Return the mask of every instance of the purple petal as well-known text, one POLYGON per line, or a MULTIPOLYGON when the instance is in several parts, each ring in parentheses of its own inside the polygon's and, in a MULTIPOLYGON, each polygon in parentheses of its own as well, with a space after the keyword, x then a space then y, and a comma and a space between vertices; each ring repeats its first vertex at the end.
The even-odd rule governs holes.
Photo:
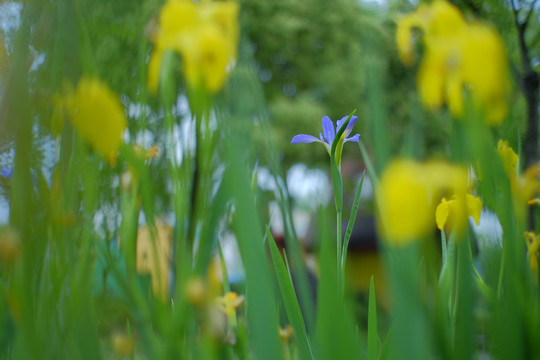
POLYGON ((342 125, 347 118, 347 116, 346 116, 341 119, 336 121, 337 127, 337 128, 338 133, 342 125))
POLYGON ((0 173, 1 176, 7 178, 11 178, 13 170, 8 168, 1 168, 0 173))
POLYGON ((349 142, 347 141, 356 142, 358 143, 359 141, 360 134, 355 134, 354 136, 347 138, 346 138, 344 142, 349 142))
POLYGON ((358 118, 357 116, 352 116, 348 124, 346 129, 350 132, 354 126, 354 125, 358 118))
MULTIPOLYGON (((352 116, 343 134, 346 136, 351 132, 353 127, 355 123, 358 118, 357 116, 352 116)), ((347 120, 348 116, 346 116, 341 119, 337 121, 337 131, 339 132, 343 123, 347 120)))
POLYGON ((291 142, 291 144, 298 143, 304 143, 321 142, 320 140, 315 137, 311 135, 300 134, 295 136, 294 136, 291 142))
MULTIPOLYGON (((349 130, 351 130, 355 123, 358 118, 357 116, 352 116, 348 124, 346 129, 349 130)), ((338 127, 338 131, 339 131, 343 123, 347 120, 348 116, 346 116, 341 119, 337 121, 338 127)))
POLYGON ((332 144, 333 140, 334 140, 335 134, 334 126, 331 120, 328 116, 323 116, 322 120, 324 137, 326 140, 328 144, 332 144))

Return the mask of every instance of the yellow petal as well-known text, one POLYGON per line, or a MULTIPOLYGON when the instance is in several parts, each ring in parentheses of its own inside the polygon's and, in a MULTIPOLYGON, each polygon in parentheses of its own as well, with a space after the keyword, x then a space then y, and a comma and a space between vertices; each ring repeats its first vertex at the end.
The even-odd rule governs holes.
POLYGON ((379 215, 379 225, 387 240, 395 245, 404 245, 424 235, 432 225, 432 216, 428 183, 422 175, 422 166, 412 161, 406 160, 398 160, 389 165, 381 177, 380 190, 378 195, 379 215))
POLYGON ((444 53, 428 51, 425 55, 420 66, 417 77, 417 83, 421 101, 424 106, 429 109, 436 109, 441 107, 443 102, 444 87, 446 74, 444 53))
POLYGON ((412 65, 414 61, 413 54, 413 29, 416 27, 421 27, 422 23, 421 18, 416 12, 403 17, 399 18, 397 22, 396 35, 396 43, 399 57, 404 64, 408 66, 412 65))
POLYGON ((507 112, 507 95, 510 89, 507 58, 503 42, 497 32, 490 27, 482 24, 474 23, 467 26, 467 36, 463 48, 463 58, 462 71, 465 82, 471 85, 471 92, 478 106, 486 110, 486 122, 492 125, 499 125, 504 119, 507 112))
POLYGON ((227 67, 230 62, 229 50, 226 39, 215 26, 209 25, 201 28, 191 41, 184 48, 182 53, 184 60, 184 73, 189 84, 194 87, 204 86, 207 91, 211 93, 217 93, 223 86, 227 76, 227 67))
POLYGON ((124 113, 122 105, 118 97, 106 84, 95 78, 90 78, 82 77, 74 93, 67 95, 64 100, 65 105, 71 120, 78 134, 83 138, 98 152, 103 156, 108 159, 115 155, 122 141, 121 137, 127 122, 124 113))
POLYGON ((466 198, 467 206, 467 215, 473 217, 474 221, 475 221, 476 225, 479 225, 480 217, 483 204, 480 198, 474 196, 469 194, 468 193, 466 198))
POLYGON ((441 201, 441 203, 437 206, 436 211, 436 219, 437 227, 441 230, 443 229, 447 221, 449 214, 449 206, 448 202, 444 197, 441 201))
POLYGON ((448 106, 451 112, 454 117, 462 117, 464 109, 463 92, 463 80, 461 77, 459 72, 454 72, 447 77, 446 91, 446 95, 448 106))
POLYGON ((498 140, 497 149, 498 153, 502 160, 504 168, 508 176, 512 179, 516 176, 517 172, 517 168, 519 159, 518 156, 508 144, 507 140, 498 140))
POLYGON ((206 2, 201 4, 201 16, 206 19, 212 24, 216 25, 219 31, 224 37, 228 46, 227 56, 233 59, 237 59, 237 50, 240 32, 238 18, 240 8, 238 3, 230 1, 224 1, 222 2, 206 2))
POLYGON ((430 10, 431 17, 428 32, 437 36, 447 36, 451 37, 463 29, 466 24, 465 19, 458 8, 447 1, 441 0, 437 0, 432 3, 430 10))
POLYGON ((160 15, 160 29, 159 46, 166 48, 174 47, 178 35, 194 30, 198 25, 200 21, 200 18, 197 4, 192 1, 174 0, 169 0, 162 8, 160 15))

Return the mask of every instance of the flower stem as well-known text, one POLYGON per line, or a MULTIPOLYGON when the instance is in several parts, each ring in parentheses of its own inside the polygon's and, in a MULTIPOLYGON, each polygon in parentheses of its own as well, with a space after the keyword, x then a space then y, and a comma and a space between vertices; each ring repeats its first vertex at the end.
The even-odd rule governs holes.
POLYGON ((342 244, 341 233, 342 213, 341 209, 337 209, 336 216, 336 226, 337 230, 336 235, 336 256, 337 262, 336 260, 337 272, 337 282, 339 287, 340 293, 344 290, 344 275, 341 268, 341 254, 342 244))

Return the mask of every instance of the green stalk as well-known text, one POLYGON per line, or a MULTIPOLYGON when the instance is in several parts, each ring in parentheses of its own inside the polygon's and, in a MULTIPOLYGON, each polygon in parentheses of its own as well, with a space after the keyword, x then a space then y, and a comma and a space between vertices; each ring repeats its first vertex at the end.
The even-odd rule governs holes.
POLYGON ((336 236, 336 250, 337 280, 340 287, 339 288, 340 292, 342 292, 344 288, 344 275, 341 270, 341 251, 342 245, 341 232, 342 212, 340 208, 336 213, 337 231, 336 236))
POLYGON ((363 173, 356 191, 354 202, 351 210, 349 219, 346 230, 345 237, 343 241, 343 244, 341 258, 341 271, 343 279, 345 278, 345 273, 346 259, 348 251, 348 247, 350 239, 356 218, 357 212, 359 207, 361 191, 362 189, 364 179, 365 171, 363 173))
POLYGON ((334 156, 332 154, 331 159, 331 163, 332 181, 336 211, 336 257, 336 267, 337 271, 336 275, 336 279, 340 293, 342 293, 343 289, 343 280, 341 274, 341 250, 342 246, 341 233, 342 209, 343 199, 343 194, 342 177, 341 172, 338 165, 335 160, 334 156))

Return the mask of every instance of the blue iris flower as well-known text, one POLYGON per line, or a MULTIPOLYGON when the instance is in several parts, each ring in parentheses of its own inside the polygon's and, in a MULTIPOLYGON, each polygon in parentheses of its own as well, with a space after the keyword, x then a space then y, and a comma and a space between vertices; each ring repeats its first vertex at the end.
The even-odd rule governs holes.
MULTIPOLYGON (((322 117, 323 133, 319 133, 319 139, 314 136, 310 135, 300 134, 293 137, 291 144, 298 143, 306 143, 319 142, 323 144, 326 148, 329 154, 330 154, 332 146, 336 133, 340 130, 343 123, 347 120, 348 116, 342 118, 336 122, 337 130, 334 129, 333 121, 327 116, 322 117)), ((347 137, 351 132, 354 125, 358 117, 352 115, 350 120, 342 135, 343 143, 350 141, 359 143, 360 134, 356 134, 350 137, 347 137)))

